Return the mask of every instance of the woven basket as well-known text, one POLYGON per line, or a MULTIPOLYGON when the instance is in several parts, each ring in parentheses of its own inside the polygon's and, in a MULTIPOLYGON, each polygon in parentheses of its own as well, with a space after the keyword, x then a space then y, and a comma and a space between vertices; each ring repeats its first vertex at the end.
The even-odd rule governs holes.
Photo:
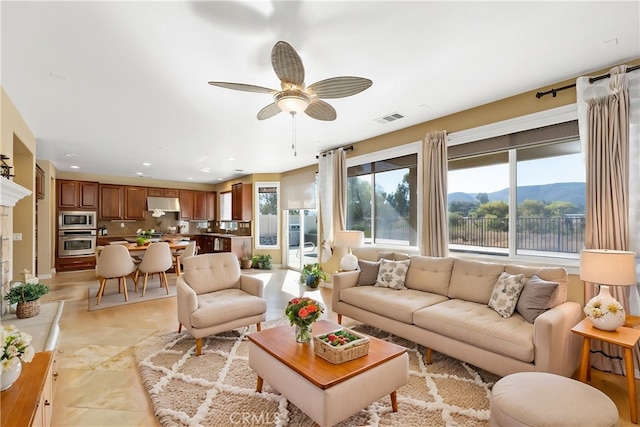
POLYGON ((40 304, 38 300, 34 300, 36 301, 23 302, 17 303, 16 314, 17 318, 22 319, 34 317, 38 315, 40 311, 40 304))
POLYGON ((320 339, 322 337, 345 329, 341 328, 321 335, 314 336, 313 340, 314 346, 314 353, 318 356, 333 364, 339 364, 365 356, 368 354, 370 341, 368 337, 355 332, 351 330, 347 330, 350 333, 360 338, 343 346, 335 347, 320 339))

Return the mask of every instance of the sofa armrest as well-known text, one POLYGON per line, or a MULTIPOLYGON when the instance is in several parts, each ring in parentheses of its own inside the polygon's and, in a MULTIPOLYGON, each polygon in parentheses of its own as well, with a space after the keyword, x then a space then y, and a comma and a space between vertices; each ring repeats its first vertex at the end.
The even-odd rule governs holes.
POLYGON ((332 279, 333 290, 332 291, 332 307, 336 307, 338 302, 340 301, 340 294, 341 290, 351 287, 355 287, 357 283, 360 273, 359 269, 354 271, 349 271, 341 272, 333 274, 332 279))
POLYGON ((568 377, 572 376, 578 366, 580 358, 581 341, 580 337, 571 332, 571 328, 581 321, 583 316, 580 304, 573 302, 565 302, 543 313, 535 320, 533 337, 535 352, 534 359, 536 371, 559 374, 568 377))
POLYGON ((185 282, 184 275, 180 275, 176 280, 176 292, 177 306, 178 320, 187 330, 191 330, 191 314, 197 310, 198 306, 197 293, 185 282))
POLYGON ((263 298, 264 288, 263 281, 257 277, 243 274, 241 274, 240 279, 240 289, 250 294, 263 298))

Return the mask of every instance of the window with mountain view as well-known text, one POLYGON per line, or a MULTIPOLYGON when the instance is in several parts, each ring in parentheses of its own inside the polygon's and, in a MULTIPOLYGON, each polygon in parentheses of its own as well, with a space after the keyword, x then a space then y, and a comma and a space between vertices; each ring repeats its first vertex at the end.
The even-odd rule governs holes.
POLYGON ((365 231, 365 242, 409 246, 417 246, 417 199, 416 195, 417 169, 417 153, 378 161, 371 162, 349 167, 347 173, 347 229, 365 231))
POLYGON ((450 147, 449 154, 448 195, 450 250, 501 255, 526 255, 576 258, 583 246, 586 187, 585 182, 585 170, 575 121, 482 141, 466 147, 450 147))

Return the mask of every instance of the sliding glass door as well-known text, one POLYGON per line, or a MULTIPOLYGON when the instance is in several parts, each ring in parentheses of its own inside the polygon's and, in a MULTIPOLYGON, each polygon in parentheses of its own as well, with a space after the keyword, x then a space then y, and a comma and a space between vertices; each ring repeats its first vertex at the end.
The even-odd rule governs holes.
POLYGON ((287 243, 287 251, 285 252, 286 264, 289 268, 300 270, 306 264, 318 262, 318 219, 316 209, 302 209, 300 210, 291 210, 285 211, 287 220, 286 228, 287 243))

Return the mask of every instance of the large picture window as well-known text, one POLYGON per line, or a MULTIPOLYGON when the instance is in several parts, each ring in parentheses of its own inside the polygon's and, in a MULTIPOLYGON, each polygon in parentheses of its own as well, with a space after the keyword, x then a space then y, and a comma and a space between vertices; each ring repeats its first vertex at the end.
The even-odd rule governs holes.
POLYGON ((467 252, 509 256, 524 255, 566 258, 577 258, 584 242, 586 182, 584 165, 575 122, 568 122, 468 144, 460 147, 452 147, 449 151, 448 198, 450 251, 467 252))
POLYGON ((417 246, 417 154, 409 154, 402 156, 350 166, 347 171, 347 229, 365 231, 365 242, 379 244, 385 244, 409 246, 417 246))

